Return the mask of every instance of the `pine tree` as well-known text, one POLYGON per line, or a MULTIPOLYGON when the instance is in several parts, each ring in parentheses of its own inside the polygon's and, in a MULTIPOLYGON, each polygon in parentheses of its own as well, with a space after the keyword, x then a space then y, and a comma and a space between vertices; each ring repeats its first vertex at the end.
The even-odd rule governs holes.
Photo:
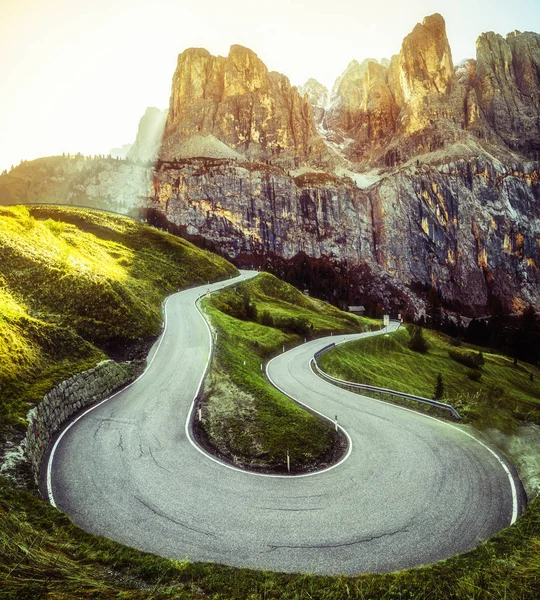
POLYGON ((437 376, 436 383, 434 391, 433 399, 436 400, 440 400, 443 398, 445 391, 442 375, 440 372, 437 376))

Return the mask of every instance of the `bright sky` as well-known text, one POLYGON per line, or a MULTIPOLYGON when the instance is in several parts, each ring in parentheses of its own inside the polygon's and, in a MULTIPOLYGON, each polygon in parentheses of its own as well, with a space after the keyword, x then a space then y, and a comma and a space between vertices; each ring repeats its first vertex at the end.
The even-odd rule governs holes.
POLYGON ((399 51, 402 40, 424 16, 437 12, 444 16, 455 62, 475 55, 475 40, 481 32, 490 30, 505 34, 516 29, 540 32, 540 2, 536 0, 387 0, 380 2, 355 0, 85 0, 2 0, 0 11, 0 170, 22 160, 62 153, 100 154, 134 140, 138 121, 147 106, 167 107, 177 55, 188 47, 204 47, 214 54, 227 55, 230 45, 237 43, 252 48, 270 69, 286 74, 293 84, 301 84, 313 76, 329 87, 352 59, 389 57, 399 51))

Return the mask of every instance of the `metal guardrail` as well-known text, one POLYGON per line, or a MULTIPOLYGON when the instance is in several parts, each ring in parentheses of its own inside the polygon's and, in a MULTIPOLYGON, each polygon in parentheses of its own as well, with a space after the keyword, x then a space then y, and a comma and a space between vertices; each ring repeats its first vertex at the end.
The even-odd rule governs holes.
POLYGON ((334 347, 335 347, 336 343, 332 343, 328 345, 317 351, 314 355, 314 360, 315 360, 325 352, 334 347))
POLYGON ((462 418, 456 409, 449 404, 414 395, 369 385, 355 383, 339 379, 332 376, 323 371, 317 363, 317 359, 325 352, 331 349, 336 344, 331 344, 321 349, 315 353, 312 361, 318 373, 324 378, 331 382, 359 389, 393 396, 426 404, 449 411, 457 420, 462 420, 462 418))

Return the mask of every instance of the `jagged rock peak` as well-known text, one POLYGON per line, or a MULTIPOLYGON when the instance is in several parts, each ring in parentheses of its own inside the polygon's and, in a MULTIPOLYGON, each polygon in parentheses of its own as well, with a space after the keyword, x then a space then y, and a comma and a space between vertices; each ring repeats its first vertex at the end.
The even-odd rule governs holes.
POLYGON ((404 99, 406 102, 431 94, 444 95, 450 88, 454 68, 444 20, 440 14, 437 13, 426 18, 415 26, 412 32, 404 39, 400 54, 401 81, 404 99))
POLYGON ((321 108, 325 108, 328 102, 328 89, 314 78, 309 78, 303 86, 298 86, 298 91, 302 97, 307 94, 309 103, 313 106, 321 108))
POLYGON ((369 64, 374 63, 379 64, 377 60, 373 58, 366 58, 361 63, 354 59, 350 62, 344 72, 336 80, 332 89, 331 102, 333 104, 337 103, 342 106, 351 108, 356 107, 362 102, 363 94, 363 80, 369 64))
POLYGON ((477 41, 476 75, 474 85, 479 105, 490 127, 512 149, 521 151, 534 158, 540 156, 540 124, 539 120, 540 108, 540 34, 516 31, 509 34, 505 38, 493 32, 482 33, 477 41))
POLYGON ((188 49, 179 55, 176 71, 173 78, 169 113, 161 153, 163 159, 182 158, 187 143, 193 152, 193 137, 206 139, 204 144, 195 143, 207 157, 210 149, 215 147, 223 154, 223 144, 239 155, 252 160, 265 160, 288 168, 303 164, 328 162, 329 155, 325 145, 318 135, 310 105, 284 75, 268 71, 267 67, 252 50, 239 45, 232 45, 228 57, 214 56, 202 49, 188 49))

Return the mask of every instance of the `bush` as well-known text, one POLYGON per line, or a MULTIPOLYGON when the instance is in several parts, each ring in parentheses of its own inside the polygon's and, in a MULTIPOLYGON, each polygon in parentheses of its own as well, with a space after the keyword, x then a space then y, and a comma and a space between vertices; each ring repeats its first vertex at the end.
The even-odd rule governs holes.
POLYGON ((272 327, 274 326, 274 321, 272 316, 269 310, 263 310, 260 314, 257 319, 260 324, 265 326, 272 327))
POLYGON ((464 350, 452 349, 448 351, 450 358, 471 369, 478 369, 485 364, 485 360, 483 356, 482 352, 475 352, 464 350))
POLYGON ((299 335, 303 335, 307 334, 310 330, 310 323, 306 318, 302 317, 287 317, 279 319, 279 321, 274 320, 274 325, 279 328, 299 335))
POLYGON ((427 353, 429 346, 423 335, 423 331, 421 327, 415 326, 409 329, 409 333, 411 337, 408 345, 411 350, 422 353, 427 353))
POLYGON ((480 380, 482 376, 482 372, 478 369, 469 369, 467 373, 467 377, 471 380, 476 382, 480 381, 480 380))

